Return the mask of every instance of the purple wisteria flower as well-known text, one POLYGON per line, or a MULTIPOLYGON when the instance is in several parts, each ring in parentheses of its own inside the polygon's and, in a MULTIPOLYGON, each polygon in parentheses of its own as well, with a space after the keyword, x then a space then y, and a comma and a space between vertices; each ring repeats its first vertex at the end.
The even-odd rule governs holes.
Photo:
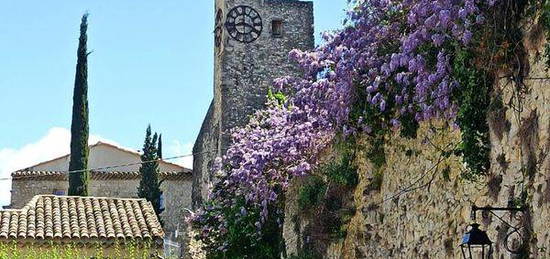
POLYGON ((444 49, 451 44, 466 46, 472 42, 474 25, 485 21, 479 7, 493 5, 496 0, 351 0, 355 7, 348 12, 346 27, 339 32, 322 34, 326 43, 311 51, 294 50, 288 55, 295 60, 304 72, 302 78, 284 77, 276 79, 272 89, 288 95, 287 103, 282 104, 274 100, 268 102, 265 109, 256 112, 245 127, 234 129, 231 133, 233 143, 222 158, 216 160, 212 169, 219 180, 212 193, 210 205, 193 214, 189 221, 201 227, 201 237, 223 250, 228 246, 223 241, 228 229, 227 217, 243 218, 258 214, 258 219, 252 223, 257 232, 249 235, 259 238, 263 225, 271 215, 270 206, 277 203, 292 177, 306 175, 312 171, 320 154, 340 132, 345 135, 361 132, 372 133, 372 125, 367 124, 372 114, 364 113, 355 121, 350 121, 350 114, 355 103, 370 105, 377 111, 390 116, 387 127, 399 128, 404 114, 412 114, 418 122, 435 118, 454 119, 457 113, 457 106, 450 98, 450 94, 460 86, 453 78, 450 62, 454 50, 444 49), (223 214, 228 208, 235 208, 230 215, 223 214))

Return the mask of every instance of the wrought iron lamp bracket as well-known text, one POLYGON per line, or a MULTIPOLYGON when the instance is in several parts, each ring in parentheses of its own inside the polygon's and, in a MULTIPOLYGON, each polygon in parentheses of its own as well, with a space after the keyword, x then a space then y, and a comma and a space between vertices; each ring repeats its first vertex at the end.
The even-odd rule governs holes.
POLYGON ((520 230, 525 226, 515 226, 505 220, 494 212, 499 211, 504 211, 512 213, 515 212, 521 212, 523 217, 526 211, 527 211, 527 207, 490 207, 492 206, 479 207, 475 205, 472 205, 471 212, 471 218, 475 223, 476 217, 476 211, 487 211, 494 215, 494 216, 513 230, 507 233, 504 239, 505 243, 505 247, 507 251, 513 254, 519 254, 521 249, 522 244, 519 248, 515 249, 510 248, 508 244, 508 240, 515 232, 519 236, 523 243, 523 236, 520 230))
MULTIPOLYGON (((521 212, 523 213, 527 210, 526 209, 525 207, 490 207, 492 206, 479 207, 475 205, 472 205, 471 212, 471 218, 474 222, 476 219, 476 212, 479 211, 489 211, 491 212, 498 211, 521 212)), ((502 221, 507 224, 511 226, 509 223, 500 218, 498 218, 502 221)))

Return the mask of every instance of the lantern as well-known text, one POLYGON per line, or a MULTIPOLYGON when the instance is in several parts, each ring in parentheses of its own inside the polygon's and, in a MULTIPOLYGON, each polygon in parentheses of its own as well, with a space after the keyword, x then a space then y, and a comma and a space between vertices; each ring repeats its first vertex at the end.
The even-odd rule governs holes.
POLYGON ((490 257, 492 253, 492 243, 489 238, 486 232, 479 229, 479 224, 475 223, 470 225, 471 229, 463 236, 461 245, 462 254, 464 259, 471 259, 478 258, 485 259, 490 257), (474 255, 480 255, 480 257, 474 257, 474 255))

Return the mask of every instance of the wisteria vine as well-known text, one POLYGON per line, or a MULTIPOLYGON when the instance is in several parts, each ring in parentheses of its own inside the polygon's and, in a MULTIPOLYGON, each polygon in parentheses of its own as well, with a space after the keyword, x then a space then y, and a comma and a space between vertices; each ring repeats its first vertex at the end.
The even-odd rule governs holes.
POLYGON ((213 253, 229 253, 233 250, 246 251, 237 241, 252 240, 244 246, 252 249, 264 238, 263 231, 270 222, 281 225, 283 196, 291 177, 309 174, 315 166, 320 154, 334 140, 335 136, 361 133, 372 134, 374 128, 397 129, 404 123, 425 121, 434 118, 455 119, 458 110, 457 102, 452 99, 452 93, 462 86, 453 76, 451 62, 455 49, 469 46, 472 39, 475 27, 484 22, 483 9, 494 4, 495 0, 354 0, 344 28, 336 33, 325 33, 323 37, 326 43, 311 51, 292 50, 290 57, 298 63, 305 73, 302 77, 285 77, 276 80, 273 90, 289 98, 270 97, 266 108, 255 113, 247 125, 232 132, 233 143, 223 158, 217 159, 214 167, 218 180, 205 206, 188 219, 199 231, 198 236, 213 253))

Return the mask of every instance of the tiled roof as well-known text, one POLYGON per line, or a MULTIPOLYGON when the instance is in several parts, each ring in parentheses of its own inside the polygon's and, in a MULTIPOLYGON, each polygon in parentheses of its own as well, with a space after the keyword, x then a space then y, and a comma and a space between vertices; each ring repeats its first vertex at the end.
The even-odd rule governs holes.
MULTIPOLYGON (((11 174, 12 178, 15 180, 38 179, 45 180, 67 180, 67 172, 51 171, 16 171, 11 174)), ((91 171, 91 179, 94 180, 121 179, 140 179, 140 172, 103 172, 91 171)), ((159 172, 159 178, 166 180, 181 180, 188 179, 192 177, 192 171, 183 171, 181 172, 159 172)))
POLYGON ((106 241, 118 239, 145 240, 158 240, 164 238, 164 232, 150 202, 143 199, 130 199, 87 197, 43 195, 37 195, 26 206, 18 210, 0 210, 0 240, 15 240, 22 241, 72 239, 83 241, 106 241))

